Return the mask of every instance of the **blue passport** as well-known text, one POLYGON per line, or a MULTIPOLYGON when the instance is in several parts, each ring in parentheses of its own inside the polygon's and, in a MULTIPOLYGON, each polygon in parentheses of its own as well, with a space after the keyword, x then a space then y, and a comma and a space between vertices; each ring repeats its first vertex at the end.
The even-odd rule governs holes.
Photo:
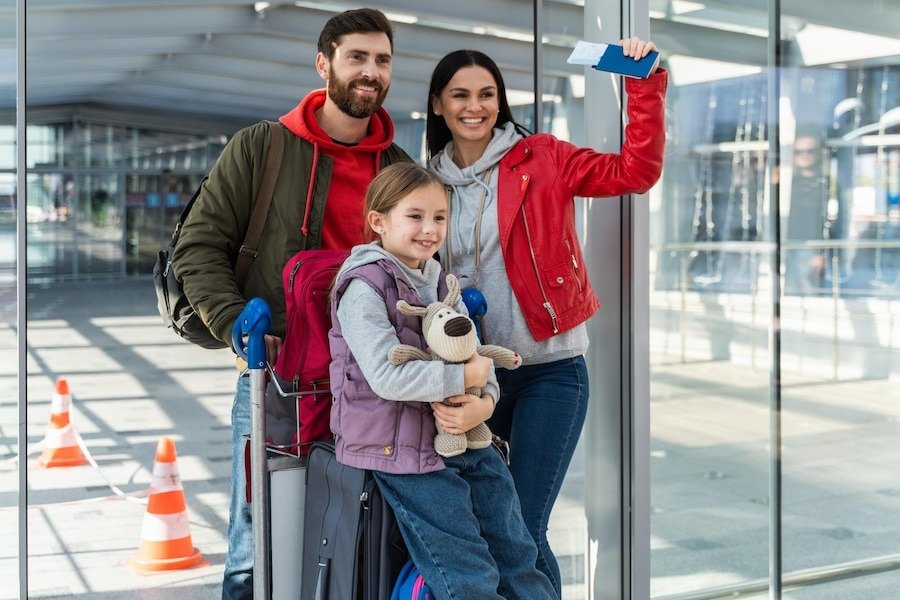
POLYGON ((658 66, 659 60, 659 52, 652 51, 636 62, 633 57, 625 56, 622 47, 616 44, 593 43, 579 40, 567 61, 568 63, 589 66, 597 70, 609 72, 629 77, 640 78, 648 78, 658 66))

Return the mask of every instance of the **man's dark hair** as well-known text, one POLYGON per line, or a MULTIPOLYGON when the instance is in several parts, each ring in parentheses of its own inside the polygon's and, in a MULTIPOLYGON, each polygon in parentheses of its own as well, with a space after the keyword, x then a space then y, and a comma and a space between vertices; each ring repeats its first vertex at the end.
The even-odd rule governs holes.
POLYGON ((327 21, 320 34, 318 41, 318 51, 323 53, 330 60, 335 49, 341 42, 341 38, 345 35, 357 33, 384 33, 387 37, 393 52, 393 29, 391 23, 380 10, 369 8, 362 8, 343 12, 333 16, 327 21))

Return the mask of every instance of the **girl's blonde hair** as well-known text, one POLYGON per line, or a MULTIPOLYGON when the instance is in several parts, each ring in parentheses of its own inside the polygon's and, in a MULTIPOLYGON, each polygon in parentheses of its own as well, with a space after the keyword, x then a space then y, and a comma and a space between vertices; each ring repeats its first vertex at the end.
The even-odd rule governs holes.
POLYGON ((438 187, 446 197, 446 189, 438 177, 431 171, 414 163, 408 162, 402 162, 390 165, 381 171, 371 182, 366 192, 364 212, 364 235, 366 240, 370 241, 378 238, 377 234, 372 230, 368 220, 368 214, 373 211, 383 214, 387 214, 404 198, 415 191, 430 186, 438 187))

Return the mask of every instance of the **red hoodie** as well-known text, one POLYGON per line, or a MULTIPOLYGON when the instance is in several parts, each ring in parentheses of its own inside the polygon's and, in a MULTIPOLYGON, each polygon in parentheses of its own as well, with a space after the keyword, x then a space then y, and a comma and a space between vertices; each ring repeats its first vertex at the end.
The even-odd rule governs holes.
POLYGON ((365 192, 369 183, 379 171, 381 153, 392 144, 394 130, 392 122, 387 112, 381 107, 370 119, 366 136, 355 146, 347 146, 334 142, 319 125, 314 113, 325 104, 326 90, 320 89, 310 93, 291 111, 280 118, 280 122, 296 135, 310 142, 315 149, 302 229, 306 236, 319 153, 332 158, 332 176, 329 187, 323 223, 321 248, 347 248, 363 243, 363 211, 365 192))

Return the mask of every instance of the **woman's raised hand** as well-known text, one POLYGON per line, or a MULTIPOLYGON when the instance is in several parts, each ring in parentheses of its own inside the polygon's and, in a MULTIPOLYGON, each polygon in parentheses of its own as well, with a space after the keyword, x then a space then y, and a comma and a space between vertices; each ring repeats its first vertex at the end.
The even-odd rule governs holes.
POLYGON ((637 60, 644 57, 650 52, 657 49, 654 43, 650 41, 644 41, 637 37, 633 37, 620 40, 620 41, 625 56, 630 56, 637 60))

